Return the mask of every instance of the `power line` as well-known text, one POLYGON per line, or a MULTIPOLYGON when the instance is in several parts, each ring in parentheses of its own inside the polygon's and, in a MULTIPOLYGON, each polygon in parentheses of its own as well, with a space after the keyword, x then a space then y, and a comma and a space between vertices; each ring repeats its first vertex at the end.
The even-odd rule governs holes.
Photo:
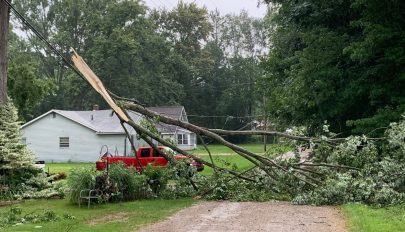
POLYGON ((253 115, 239 116, 223 115, 187 115, 187 117, 191 117, 208 118, 221 118, 236 119, 253 118, 259 118, 264 116, 262 115, 253 115))
POLYGON ((151 1, 151 4, 152 2, 154 6, 155 5, 155 8, 158 9, 159 8, 159 4, 156 4, 157 3, 153 0, 149 0, 151 1))
POLYGON ((210 85, 214 85, 216 87, 222 87, 224 88, 237 86, 244 85, 258 84, 257 83, 256 81, 251 81, 249 82, 235 83, 231 83, 220 85, 218 85, 214 83, 204 83, 206 82, 192 84, 191 86, 210 85))
POLYGON ((210 2, 214 5, 216 9, 218 9, 217 5, 213 2, 215 1, 210 0, 210 2))
MULTIPOLYGON (((170 5, 174 8, 175 8, 173 4, 169 1, 167 1, 169 4, 170 5)), ((157 0, 163 5, 164 5, 165 8, 166 6, 161 0, 157 0)))

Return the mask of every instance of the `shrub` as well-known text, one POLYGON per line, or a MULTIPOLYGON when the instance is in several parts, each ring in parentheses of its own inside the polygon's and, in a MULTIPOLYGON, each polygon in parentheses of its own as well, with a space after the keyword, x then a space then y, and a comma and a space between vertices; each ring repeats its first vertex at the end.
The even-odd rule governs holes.
POLYGON ((147 198, 150 194, 150 190, 147 182, 147 178, 145 175, 141 175, 135 168, 129 168, 125 167, 123 163, 119 163, 110 165, 108 174, 114 184, 117 184, 118 190, 120 193, 123 200, 131 200, 147 198))
POLYGON ((71 203, 78 203, 79 198, 80 194, 80 191, 86 189, 94 189, 95 185, 95 183, 96 171, 94 167, 81 167, 83 168, 73 169, 67 179, 67 186, 69 193, 69 199, 71 203))

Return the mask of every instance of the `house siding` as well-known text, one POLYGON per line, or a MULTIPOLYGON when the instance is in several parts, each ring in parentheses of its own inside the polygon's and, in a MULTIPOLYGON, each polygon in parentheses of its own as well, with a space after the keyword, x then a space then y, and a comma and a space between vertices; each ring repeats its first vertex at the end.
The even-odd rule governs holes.
MULTIPOLYGON (((26 145, 36 156, 38 160, 44 160, 47 162, 94 162, 100 158, 100 150, 103 145, 107 145, 110 153, 114 154, 117 147, 118 154, 124 154, 125 150, 129 153, 130 149, 130 143, 127 141, 125 149, 125 135, 120 134, 116 135, 102 135, 96 134, 96 132, 58 114, 53 117, 53 114, 48 114, 34 123, 22 128, 22 137, 26 139, 26 145), (69 148, 59 148, 59 137, 69 137, 69 148)), ((144 142, 135 139, 135 146, 139 146, 144 145, 144 142)))

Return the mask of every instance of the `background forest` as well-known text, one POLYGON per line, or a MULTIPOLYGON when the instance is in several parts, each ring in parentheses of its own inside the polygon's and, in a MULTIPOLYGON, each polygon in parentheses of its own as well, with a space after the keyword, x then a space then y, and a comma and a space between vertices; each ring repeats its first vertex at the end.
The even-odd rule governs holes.
MULTIPOLYGON (((331 125, 331 130, 344 135, 362 133, 374 136, 384 131, 374 129, 387 127, 390 122, 399 120, 405 111, 405 2, 398 0, 383 1, 371 0, 347 0, 331 1, 303 0, 269 0, 261 4, 268 4, 268 12, 265 18, 251 18, 245 11, 232 15, 222 15, 218 12, 210 12, 194 4, 179 3, 173 10, 149 9, 142 2, 129 0, 119 1, 103 0, 95 1, 73 0, 56 1, 42 0, 21 0, 14 3, 33 25, 67 57, 70 46, 75 48, 78 52, 101 78, 109 90, 119 95, 136 99, 148 106, 169 105, 185 105, 191 122, 205 127, 229 129, 237 129, 248 126, 254 120, 261 121, 266 114, 273 128, 284 129, 293 125, 307 126, 312 134, 326 122, 331 125)), ((80 110, 89 110, 93 104, 104 104, 102 100, 53 53, 16 19, 12 18, 13 31, 10 35, 9 94, 18 108, 20 119, 27 121, 51 109, 80 110)))

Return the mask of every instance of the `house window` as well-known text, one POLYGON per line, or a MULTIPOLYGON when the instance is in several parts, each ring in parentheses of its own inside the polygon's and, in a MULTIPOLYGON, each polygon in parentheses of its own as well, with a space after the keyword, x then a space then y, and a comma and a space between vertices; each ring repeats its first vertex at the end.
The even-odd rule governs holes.
POLYGON ((22 137, 21 140, 21 144, 27 145, 25 144, 27 144, 26 137, 22 137))
POLYGON ((69 137, 59 137, 59 144, 60 148, 69 148, 69 137))
POLYGON ((190 145, 192 145, 196 144, 196 134, 190 134, 190 145))
POLYGON ((188 138, 187 134, 178 134, 177 136, 179 146, 180 145, 188 145, 188 138))

